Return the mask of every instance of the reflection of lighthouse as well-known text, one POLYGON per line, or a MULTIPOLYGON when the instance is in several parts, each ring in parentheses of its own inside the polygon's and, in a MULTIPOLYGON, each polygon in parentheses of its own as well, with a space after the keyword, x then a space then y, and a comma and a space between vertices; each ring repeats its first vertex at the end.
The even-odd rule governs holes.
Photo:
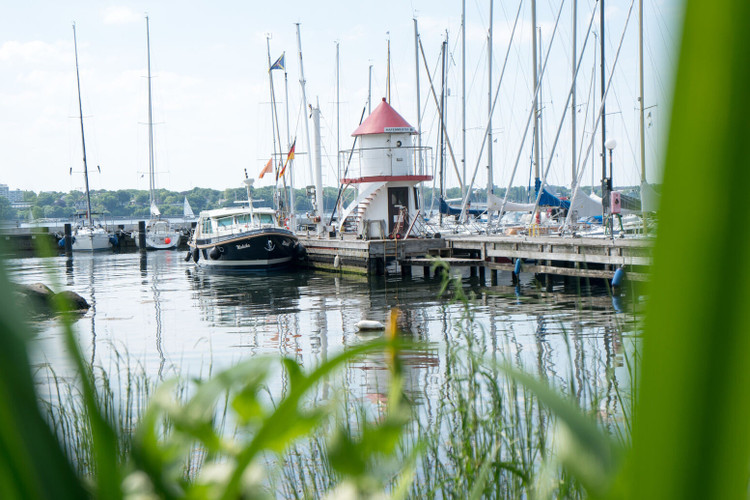
POLYGON ((424 165, 426 158, 422 154, 430 149, 414 147, 412 137, 418 132, 384 100, 352 134, 359 139, 359 146, 352 158, 346 178, 341 180, 344 185, 357 187, 357 198, 343 211, 339 224, 339 230, 345 232, 355 232, 365 238, 405 237, 419 211, 417 184, 433 177, 415 173, 415 165, 424 165))

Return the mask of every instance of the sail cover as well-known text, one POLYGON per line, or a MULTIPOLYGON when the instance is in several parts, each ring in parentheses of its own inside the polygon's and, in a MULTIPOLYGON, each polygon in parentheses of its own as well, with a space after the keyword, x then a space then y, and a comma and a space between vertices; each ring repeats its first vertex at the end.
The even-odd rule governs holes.
POLYGON ((570 210, 574 221, 575 220, 583 217, 602 216, 602 199, 594 194, 588 195, 577 186, 571 201, 570 210))
POLYGON ((487 212, 499 212, 503 208, 505 212, 532 212, 534 209, 534 204, 525 204, 510 202, 506 202, 505 207, 502 206, 502 199, 489 192, 488 196, 487 207, 487 212))
MULTIPOLYGON (((542 193, 539 199, 539 207, 559 207, 567 209, 570 207, 570 200, 562 200, 554 194, 552 194, 546 187, 542 189, 542 193)), ((541 180, 537 178, 535 181, 535 192, 538 194, 541 187, 541 180)))

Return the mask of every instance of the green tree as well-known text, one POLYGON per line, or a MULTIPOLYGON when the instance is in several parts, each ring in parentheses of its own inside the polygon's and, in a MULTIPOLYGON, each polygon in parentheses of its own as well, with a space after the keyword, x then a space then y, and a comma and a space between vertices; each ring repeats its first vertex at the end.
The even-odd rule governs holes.
POLYGON ((0 220, 11 220, 17 217, 15 209, 13 209, 8 199, 4 197, 0 197, 0 220))

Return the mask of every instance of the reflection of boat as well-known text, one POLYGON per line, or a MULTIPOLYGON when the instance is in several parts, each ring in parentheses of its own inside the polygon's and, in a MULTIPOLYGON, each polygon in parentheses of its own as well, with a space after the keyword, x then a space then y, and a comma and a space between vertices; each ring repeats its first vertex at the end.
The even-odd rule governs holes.
MULTIPOLYGON (((175 229, 171 228, 169 221, 161 217, 161 213, 156 202, 155 169, 154 154, 151 85, 150 45, 149 28, 149 20, 146 16, 147 34, 148 78, 148 113, 149 143, 149 171, 150 205, 151 220, 146 224, 146 247, 150 249, 167 249, 176 248, 179 244, 181 237, 181 232, 175 229)), ((134 233, 134 237, 137 241, 137 233, 134 233)))
POLYGON ((270 208, 253 208, 251 194, 252 179, 245 179, 248 196, 247 206, 216 209, 201 212, 195 230, 189 243, 191 256, 196 264, 202 267, 217 269, 235 269, 264 270, 284 268, 305 257, 305 250, 294 233, 281 225, 275 211, 270 208))
POLYGON ((109 249, 110 244, 110 236, 104 227, 99 225, 95 226, 93 223, 90 196, 86 155, 82 107, 79 72, 78 67, 77 42, 76 38, 75 25, 73 26, 77 84, 80 118, 84 173, 86 197, 86 218, 81 220, 80 225, 77 225, 72 235, 71 249, 75 251, 92 251, 109 249))

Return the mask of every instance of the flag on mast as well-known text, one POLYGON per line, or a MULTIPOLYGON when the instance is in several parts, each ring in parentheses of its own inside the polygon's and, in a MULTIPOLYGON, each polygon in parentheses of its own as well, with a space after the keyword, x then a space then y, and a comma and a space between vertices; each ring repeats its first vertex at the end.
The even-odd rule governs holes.
POLYGON ((272 170, 272 161, 273 159, 271 157, 263 169, 261 171, 259 175, 259 179, 262 179, 263 177, 266 173, 270 173, 272 170))
POLYGON ((269 71, 274 70, 276 69, 285 70, 285 51, 271 66, 269 70, 269 71))
POLYGON ((295 154, 296 138, 292 145, 288 154, 285 162, 277 178, 278 181, 278 177, 283 177, 286 168, 289 161, 294 159, 295 154))

